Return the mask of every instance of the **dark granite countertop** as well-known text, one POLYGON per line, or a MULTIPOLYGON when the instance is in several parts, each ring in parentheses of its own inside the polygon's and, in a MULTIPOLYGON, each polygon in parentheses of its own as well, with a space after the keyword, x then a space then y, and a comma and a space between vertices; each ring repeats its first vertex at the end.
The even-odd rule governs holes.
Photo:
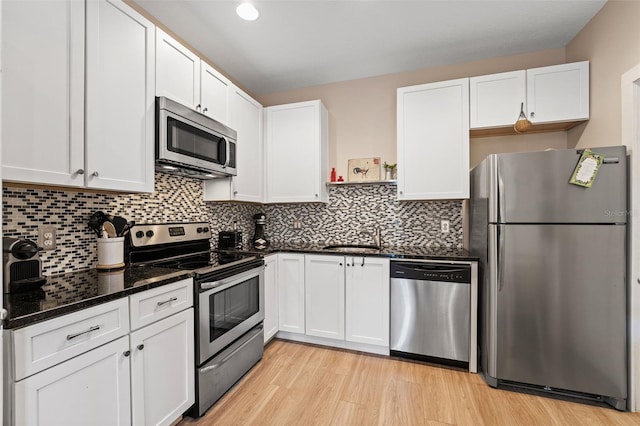
POLYGON ((19 328, 62 315, 128 296, 128 295, 171 283, 191 276, 191 271, 177 271, 172 268, 148 267, 128 267, 122 270, 114 272, 99 272, 95 269, 73 272, 65 274, 47 277, 47 283, 37 290, 20 293, 4 294, 4 306, 8 312, 8 318, 3 322, 4 328, 19 328))
MULTIPOLYGON (((326 244, 284 243, 275 242, 271 246, 265 250, 245 249, 241 253, 266 255, 271 253, 286 252, 322 254, 358 256, 366 256, 383 257, 395 259, 437 260, 448 261, 479 261, 478 257, 472 255, 466 250, 461 248, 443 247, 401 246, 383 246, 381 250, 377 251, 369 251, 365 253, 357 251, 352 252, 341 250, 325 249, 326 244)), ((225 252, 232 252, 235 250, 225 250, 225 252)))

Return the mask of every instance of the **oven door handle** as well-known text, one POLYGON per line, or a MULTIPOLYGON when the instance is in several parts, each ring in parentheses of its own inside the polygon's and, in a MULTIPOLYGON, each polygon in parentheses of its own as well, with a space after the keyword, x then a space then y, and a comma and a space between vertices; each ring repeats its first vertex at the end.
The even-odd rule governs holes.
POLYGON ((220 286, 225 284, 225 282, 224 280, 220 280, 220 281, 209 282, 203 283, 201 284, 201 288, 204 290, 212 289, 220 286))
POLYGON ((231 286, 251 278, 259 275, 264 269, 264 265, 263 265, 256 268, 231 276, 226 279, 213 281, 209 282, 203 282, 199 284, 201 290, 206 290, 217 289, 222 290, 222 287, 231 286))

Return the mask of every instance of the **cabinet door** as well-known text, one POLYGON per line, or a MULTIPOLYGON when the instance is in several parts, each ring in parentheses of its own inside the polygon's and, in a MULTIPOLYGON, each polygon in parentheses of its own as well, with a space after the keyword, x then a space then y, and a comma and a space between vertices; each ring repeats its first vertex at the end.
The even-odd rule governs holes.
POLYGON ((86 144, 87 187, 128 191, 152 192, 154 179, 154 122, 155 116, 154 103, 155 71, 154 25, 149 21, 119 0, 87 1, 87 79, 86 112, 87 121, 86 144))
POLYGON ((344 315, 345 301, 345 276, 344 257, 339 256, 305 255, 305 287, 306 335, 336 339, 344 339, 345 335, 344 315))
POLYGON ((509 72, 469 78, 470 106, 470 129, 508 126, 513 126, 519 117, 521 104, 526 105, 526 73, 524 70, 509 72))
POLYGON ((226 125, 229 125, 229 120, 230 100, 232 92, 232 85, 230 81, 216 70, 205 62, 201 61, 201 69, 200 74, 201 78, 200 91, 200 103, 202 113, 226 125))
POLYGON ((278 315, 279 331, 305 334, 305 269, 304 254, 279 253, 278 258, 278 315))
POLYGON ((156 28, 156 61, 155 65, 156 75, 156 96, 164 96, 195 109, 200 103, 200 58, 159 28, 156 28))
POLYGON ((579 62, 532 69, 527 70, 527 109, 531 123, 541 123, 589 119, 589 61, 579 62))
POLYGON ((389 260, 375 257, 352 257, 346 259, 347 266, 346 271, 345 297, 346 301, 346 340, 348 341, 389 347, 389 316, 390 312, 389 289, 390 282, 389 273, 389 260))
POLYGON ((130 396, 130 368, 129 359, 125 354, 129 349, 129 339, 125 336, 70 360, 15 383, 15 425, 131 425, 130 396))
POLYGON ((1 29, 3 42, 2 49, 2 151, 3 179, 7 180, 36 183, 75 186, 84 186, 84 64, 84 20, 85 6, 83 1, 3 1, 1 29))
POLYGON ((195 367, 194 348, 194 324, 193 307, 143 328, 131 334, 131 380, 133 425, 170 425, 184 413, 195 401, 194 371, 195 367))
POLYGON ((204 181, 204 201, 227 201, 231 200, 260 203, 264 203, 264 174, 263 109, 262 105, 238 88, 233 85, 231 98, 230 127, 237 131, 237 145, 236 158, 238 174, 232 178, 220 179, 213 179, 204 181))
POLYGON ((267 187, 267 201, 272 203, 307 202, 327 201, 326 181, 327 169, 327 111, 319 100, 265 108, 267 187))
POLYGON ((237 162, 238 175, 232 178, 232 200, 263 203, 264 199, 264 182, 263 129, 263 106, 236 87, 234 91, 232 98, 231 125, 238 133, 237 162))
POLYGON ((402 88, 398 89, 397 102, 398 200, 458 199, 469 198, 469 93, 468 78, 461 79, 402 88))
POLYGON ((265 343, 273 337, 278 331, 278 255, 265 256, 265 272, 264 276, 265 282, 265 316, 263 324, 264 326, 264 339, 265 343))

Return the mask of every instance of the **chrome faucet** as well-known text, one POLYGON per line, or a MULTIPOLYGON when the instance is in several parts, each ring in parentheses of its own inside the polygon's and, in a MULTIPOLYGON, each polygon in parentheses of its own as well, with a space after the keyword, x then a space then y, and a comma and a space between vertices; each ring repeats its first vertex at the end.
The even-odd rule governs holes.
POLYGON ((378 227, 374 227, 372 231, 365 228, 360 228, 359 231, 360 233, 368 235, 372 237, 375 246, 377 247, 381 247, 382 243, 381 236, 381 229, 378 227))

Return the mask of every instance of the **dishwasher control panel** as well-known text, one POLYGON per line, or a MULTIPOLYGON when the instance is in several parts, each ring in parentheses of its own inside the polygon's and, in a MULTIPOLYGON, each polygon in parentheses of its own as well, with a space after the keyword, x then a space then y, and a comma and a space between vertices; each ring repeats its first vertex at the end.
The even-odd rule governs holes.
POLYGON ((412 262, 391 262, 390 277, 395 278, 430 281, 465 283, 471 283, 471 269, 469 265, 464 265, 452 263, 434 263, 412 262))

